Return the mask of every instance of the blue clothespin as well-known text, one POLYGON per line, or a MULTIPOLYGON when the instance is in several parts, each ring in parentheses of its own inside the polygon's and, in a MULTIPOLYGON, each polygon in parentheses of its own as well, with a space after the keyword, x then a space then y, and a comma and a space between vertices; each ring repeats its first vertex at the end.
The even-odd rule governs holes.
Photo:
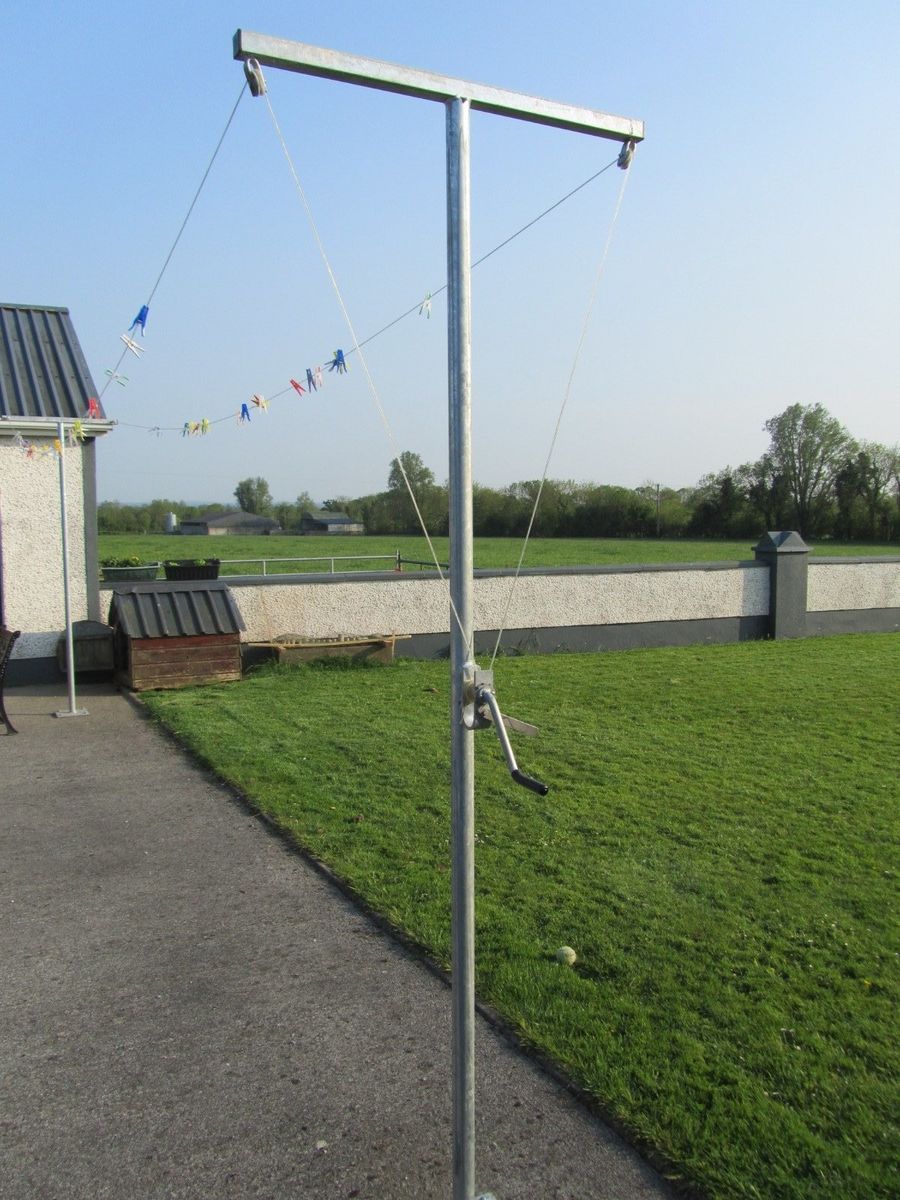
POLYGON ((239 423, 249 422, 251 419, 249 408, 247 402, 242 403, 239 418, 239 423))
POLYGON ((307 389, 311 392, 317 390, 317 385, 312 370, 309 368, 306 369, 307 389))
POLYGON ((141 330, 141 335, 144 336, 146 324, 149 313, 149 306, 145 304, 140 309, 129 328, 128 332, 130 332, 139 326, 141 330))
POLYGON ((337 373, 346 373, 348 369, 343 352, 340 348, 334 351, 334 356, 328 366, 328 371, 337 371, 337 373))

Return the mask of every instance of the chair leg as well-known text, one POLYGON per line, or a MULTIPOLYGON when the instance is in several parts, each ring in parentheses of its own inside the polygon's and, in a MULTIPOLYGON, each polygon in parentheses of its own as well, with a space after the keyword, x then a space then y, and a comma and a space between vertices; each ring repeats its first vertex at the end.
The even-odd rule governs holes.
POLYGON ((5 725, 9 733, 14 734, 18 733, 18 732, 13 725, 6 712, 2 695, 0 695, 0 719, 5 725))

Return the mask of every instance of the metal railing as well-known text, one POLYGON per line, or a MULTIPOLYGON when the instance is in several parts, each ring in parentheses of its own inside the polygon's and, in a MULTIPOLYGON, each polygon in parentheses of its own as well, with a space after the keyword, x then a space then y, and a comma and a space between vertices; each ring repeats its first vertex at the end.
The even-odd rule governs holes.
MULTIPOLYGON (((435 570, 435 562, 404 558, 399 549, 393 554, 371 555, 332 555, 297 557, 284 557, 218 558, 220 568, 235 566, 260 565, 262 577, 295 573, 307 573, 302 570, 295 572, 284 570, 271 571, 270 566, 276 564, 328 564, 328 570, 317 573, 337 574, 336 563, 356 563, 389 562, 392 570, 399 573, 406 567, 417 567, 421 570, 435 570)), ((157 573, 163 566, 162 561, 143 563, 140 567, 104 568, 103 582, 134 581, 141 577, 136 573, 140 570, 147 571, 154 567, 157 573)), ((220 574, 238 576, 250 572, 233 572, 220 570, 220 574)), ((438 563, 441 570, 449 571, 449 563, 438 563)))
MULTIPOLYGON (((261 557, 241 559, 219 559, 222 567, 228 565, 261 564, 263 577, 269 575, 269 564, 293 563, 291 564, 329 563, 329 574, 336 574, 335 563, 342 562, 359 562, 388 561, 394 564, 393 570, 401 571, 403 562, 399 550, 395 553, 386 555, 352 555, 336 556, 332 555, 304 557, 261 557)), ((272 574, 284 574, 289 572, 277 571, 272 574)))

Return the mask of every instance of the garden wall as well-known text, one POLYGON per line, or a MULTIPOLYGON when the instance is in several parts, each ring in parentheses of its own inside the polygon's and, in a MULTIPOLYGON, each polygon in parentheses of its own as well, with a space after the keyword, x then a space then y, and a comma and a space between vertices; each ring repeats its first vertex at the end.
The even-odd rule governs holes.
MULTIPOLYGON (((510 597, 513 571, 477 571, 473 588, 477 652, 493 648, 497 629, 504 626, 502 646, 512 652, 594 651, 856 632, 900 630, 900 558, 809 558, 808 549, 796 533, 773 533, 760 540, 754 560, 692 564, 536 569, 523 571, 510 597)), ((245 624, 245 659, 252 661, 251 645, 289 634, 301 639, 345 639, 399 635, 398 654, 415 657, 443 657, 449 652, 449 602, 447 586, 434 572, 227 577, 245 624)), ((51 654, 63 620, 59 613, 57 633, 30 637, 29 653, 51 654)), ((57 675, 54 658, 33 659, 30 679, 42 663, 48 679, 57 675)), ((113 591, 108 586, 100 591, 100 616, 105 620, 113 591)))

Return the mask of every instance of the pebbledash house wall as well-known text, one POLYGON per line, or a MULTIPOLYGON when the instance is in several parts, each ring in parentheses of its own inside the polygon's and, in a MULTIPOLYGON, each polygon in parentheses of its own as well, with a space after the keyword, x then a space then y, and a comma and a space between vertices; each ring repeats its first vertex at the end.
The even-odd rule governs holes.
MULTIPOLYGON (((28 436, 35 448, 52 451, 29 458, 6 437, 0 437, 0 581, 5 626, 22 632, 15 646, 7 683, 26 683, 56 676, 56 643, 65 625, 59 478, 59 462, 52 437, 28 436)), ((95 443, 91 438, 76 447, 65 446, 67 524, 72 620, 106 618, 99 605, 96 528, 95 443)))

